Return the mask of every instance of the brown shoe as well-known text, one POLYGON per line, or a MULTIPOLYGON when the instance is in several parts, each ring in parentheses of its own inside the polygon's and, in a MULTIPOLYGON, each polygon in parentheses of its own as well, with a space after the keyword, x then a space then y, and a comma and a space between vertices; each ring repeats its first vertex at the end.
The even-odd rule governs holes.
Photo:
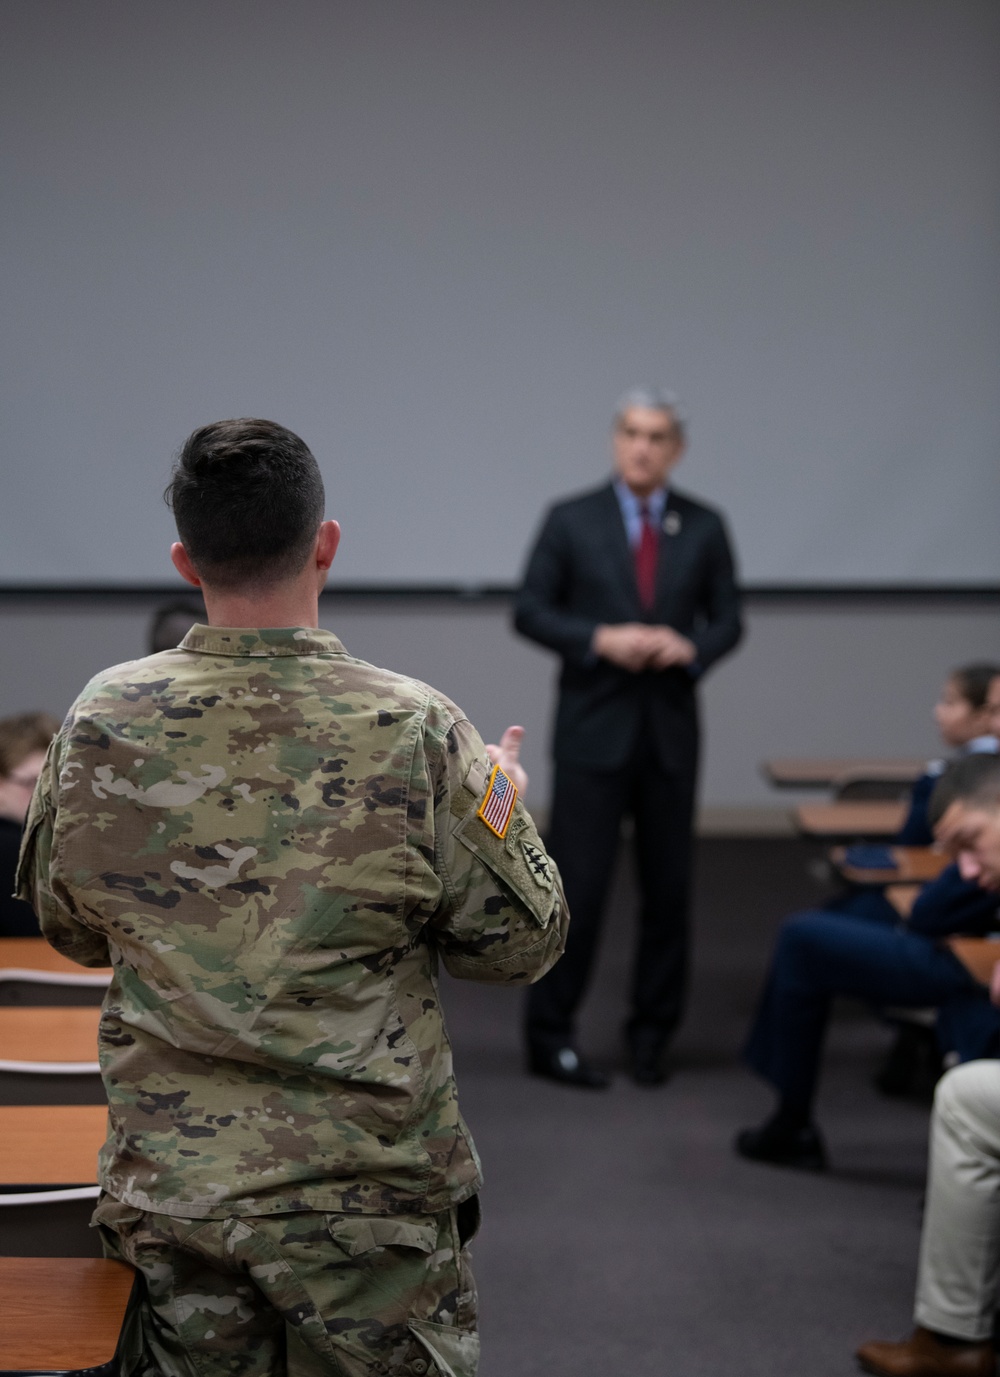
POLYGON ((917 1327, 909 1339, 896 1343, 874 1341, 863 1345, 855 1355, 862 1369, 879 1377, 995 1377, 997 1355, 990 1341, 945 1343, 932 1332, 922 1327, 917 1327))

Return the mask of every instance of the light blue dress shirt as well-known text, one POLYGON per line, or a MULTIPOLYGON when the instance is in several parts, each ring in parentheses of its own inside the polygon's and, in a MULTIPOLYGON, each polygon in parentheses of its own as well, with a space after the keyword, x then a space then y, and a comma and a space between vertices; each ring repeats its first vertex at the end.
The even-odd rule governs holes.
MULTIPOLYGON (((659 532, 668 500, 668 487, 664 486, 655 490, 644 500, 639 498, 622 479, 615 479, 612 484, 622 515, 630 547, 634 552, 639 545, 642 529, 642 507, 645 500, 654 528, 659 532)), ((684 668, 692 679, 697 679, 701 673, 701 667, 696 660, 684 668)), ((594 664, 598 657, 591 647, 584 663, 594 664)))
MULTIPOLYGON (((640 541, 642 525, 641 510, 644 502, 628 486, 622 479, 615 479, 613 486, 623 518, 630 547, 635 551, 640 541)), ((650 517, 655 529, 659 529, 667 502, 668 489, 664 486, 655 490, 645 501, 650 513, 650 517)))

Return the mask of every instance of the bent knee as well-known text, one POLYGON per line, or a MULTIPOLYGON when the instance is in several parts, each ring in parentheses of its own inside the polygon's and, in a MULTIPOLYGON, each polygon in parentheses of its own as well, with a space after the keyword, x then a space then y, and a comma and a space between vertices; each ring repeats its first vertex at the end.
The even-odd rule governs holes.
POLYGON ((779 931, 778 946, 790 952, 810 951, 824 944, 830 923, 829 915, 818 911, 801 911, 791 915, 784 920, 779 931))
POLYGON ((1000 1129, 1000 1061, 990 1059, 966 1062, 947 1071, 937 1085, 934 1098, 934 1110, 937 1115, 967 1122, 971 1120, 995 1122, 1000 1129))

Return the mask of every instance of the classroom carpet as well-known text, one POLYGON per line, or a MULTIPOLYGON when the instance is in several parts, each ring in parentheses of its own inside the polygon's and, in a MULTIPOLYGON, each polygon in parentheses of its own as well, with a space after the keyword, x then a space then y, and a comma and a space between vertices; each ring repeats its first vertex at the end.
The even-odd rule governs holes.
POLYGON ((863 1007, 838 1003, 831 1023, 818 1108, 833 1167, 827 1174, 814 1175, 745 1162, 731 1151, 734 1133, 770 1113, 772 1095, 740 1062, 739 1049, 754 1008, 775 931, 784 915, 824 897, 819 853, 794 840, 705 839, 698 845, 692 986, 689 1014, 674 1047, 671 1079, 659 1089, 638 1088, 625 1075, 621 1035, 635 899, 634 881, 626 855, 616 877, 599 964, 581 1023, 581 1046, 615 1081, 604 1093, 573 1089, 525 1075, 520 1044, 521 991, 445 980, 444 995, 462 1106, 485 1164, 484 1223, 472 1251, 481 1300, 482 1377, 837 1377, 854 1372, 853 1351, 865 1338, 897 1338, 909 1332, 924 1183, 928 1104, 886 1099, 871 1083, 894 1032, 863 1007))

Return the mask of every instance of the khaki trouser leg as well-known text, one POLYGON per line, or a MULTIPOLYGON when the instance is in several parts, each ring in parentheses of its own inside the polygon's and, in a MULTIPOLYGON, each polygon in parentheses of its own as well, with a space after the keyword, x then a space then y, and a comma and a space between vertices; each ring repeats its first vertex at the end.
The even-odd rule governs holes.
POLYGON ((991 1336, 1000 1283, 1000 1061, 969 1062, 950 1071, 938 1085, 932 1121, 928 1194, 920 1251, 915 1311, 916 1322, 932 1330, 971 1341, 981 1341, 991 1336))

